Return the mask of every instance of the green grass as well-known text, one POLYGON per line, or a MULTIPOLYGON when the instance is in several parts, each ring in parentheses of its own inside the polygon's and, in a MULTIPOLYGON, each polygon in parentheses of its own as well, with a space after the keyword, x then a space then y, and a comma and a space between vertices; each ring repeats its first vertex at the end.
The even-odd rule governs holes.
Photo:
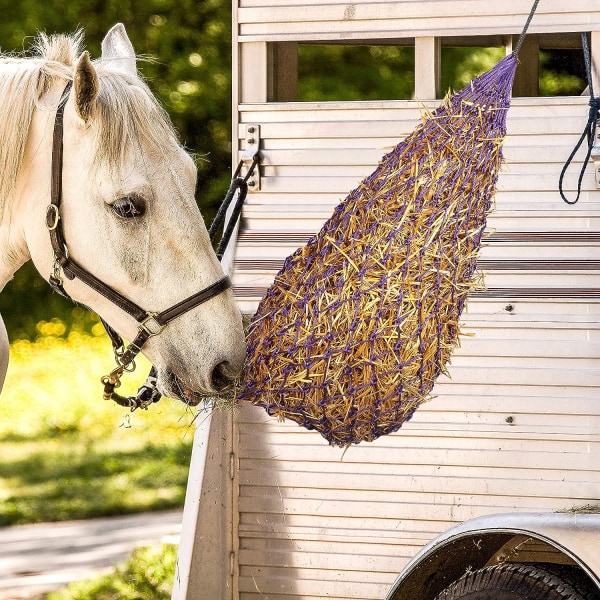
MULTIPOLYGON (((112 369, 113 360, 109 342, 104 335, 71 334, 67 339, 61 338, 61 322, 52 322, 39 326, 41 335, 36 342, 18 341, 12 345, 8 374, 0 400, 0 526, 45 521, 76 519, 179 507, 183 505, 193 435, 192 426, 195 414, 179 402, 163 399, 145 411, 132 412, 103 399, 99 377, 112 369)), ((148 372, 148 363, 141 363, 135 373, 124 379, 125 393, 134 392, 148 372)))
POLYGON ((171 590, 175 568, 177 548, 171 544, 166 544, 160 547, 154 547, 142 548, 135 551, 127 562, 117 567, 112 573, 80 582, 74 583, 63 589, 45 596, 45 600, 166 600, 171 598, 171 590))
MULTIPOLYGON (((107 337, 96 328, 93 335, 74 333, 63 339, 65 328, 60 320, 38 324, 39 338, 34 342, 21 340, 12 344, 8 374, 0 400, 0 526, 37 522, 79 519, 181 507, 184 501, 192 442, 195 413, 179 402, 163 399, 145 411, 132 412, 102 399, 101 377, 113 368, 112 352, 107 337)), ((76 583, 44 597, 48 600, 159 600, 170 598, 175 566, 177 547, 171 544, 135 550, 127 563, 119 566, 112 573, 76 583)), ((133 393, 144 379, 150 365, 142 359, 136 372, 124 378, 125 394, 133 393)))

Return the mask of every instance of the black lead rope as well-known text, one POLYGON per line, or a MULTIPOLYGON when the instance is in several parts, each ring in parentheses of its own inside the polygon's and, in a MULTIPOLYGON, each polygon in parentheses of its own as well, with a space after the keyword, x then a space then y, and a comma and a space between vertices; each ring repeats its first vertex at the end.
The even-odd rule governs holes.
POLYGON ((572 205, 578 202, 581 194, 582 181, 594 147, 596 138, 597 123, 600 111, 600 97, 595 97, 594 93, 592 71, 591 56, 588 42, 588 38, 586 32, 581 34, 585 66, 590 95, 588 120, 585 126, 582 134, 563 167, 559 179, 559 190, 561 197, 565 203, 572 205), (573 200, 569 200, 564 193, 563 181, 567 170, 587 136, 588 145, 586 155, 581 169, 579 174, 577 188, 577 197, 573 200))
MULTIPOLYGON (((100 318, 103 325, 111 341, 116 361, 119 366, 114 377, 106 376, 101 379, 104 386, 104 398, 112 400, 121 406, 129 408, 132 412, 139 408, 147 409, 151 404, 159 401, 162 396, 157 387, 157 370, 153 365, 145 381, 134 396, 127 397, 116 394, 115 389, 120 386, 120 376, 124 370, 134 371, 135 367, 134 360, 128 361, 126 348, 123 339, 110 325, 100 318)), ((221 261, 230 241, 238 221, 248 191, 248 180, 252 176, 260 161, 260 154, 258 151, 253 157, 252 162, 244 177, 239 177, 245 161, 241 160, 234 174, 229 188, 207 232, 214 247, 219 230, 223 228, 222 236, 216 251, 217 259, 221 261), (237 192, 237 197, 226 224, 227 212, 237 192)))
POLYGON ((216 250, 217 258, 221 261, 238 221, 248 190, 248 180, 252 176, 260 161, 260 153, 258 152, 252 157, 252 162, 246 174, 243 178, 239 176, 244 163, 244 160, 240 161, 233 175, 230 186, 212 222, 208 231, 210 238, 214 245, 218 231, 223 225, 226 217, 227 211, 237 191, 238 195, 227 224, 223 229, 221 240, 216 250))
MULTIPOLYGON (((581 35, 586 74, 590 94, 588 119, 582 134, 563 167, 559 179, 559 192, 564 202, 570 205, 577 203, 580 198, 583 178, 595 144, 597 127, 600 111, 600 97, 595 97, 593 88, 592 65, 587 33, 582 33, 581 35), (577 197, 573 200, 569 200, 565 195, 563 182, 567 171, 575 156, 581 147, 586 137, 588 145, 586 154, 579 174, 577 188, 577 197)), ((540 0, 534 0, 530 13, 513 52, 516 57, 524 41, 529 27, 540 0)))

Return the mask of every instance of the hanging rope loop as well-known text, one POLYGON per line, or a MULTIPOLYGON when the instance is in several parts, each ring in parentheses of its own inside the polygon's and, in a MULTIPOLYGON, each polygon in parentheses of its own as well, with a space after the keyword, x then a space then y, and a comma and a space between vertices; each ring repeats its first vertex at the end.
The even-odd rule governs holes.
POLYGON ((581 35, 585 66, 590 95, 588 119, 583 131, 573 150, 562 168, 559 180, 559 192, 564 202, 570 205, 577 203, 580 197, 583 178, 593 150, 595 145, 597 126, 600 113, 600 98, 594 95, 592 71, 591 57, 587 34, 583 32, 581 35), (569 200, 565 195, 563 183, 565 175, 567 170, 586 138, 587 138, 587 151, 579 174, 577 188, 577 195, 574 200, 569 200))
POLYGON ((249 179, 254 173, 260 162, 261 158, 260 152, 256 152, 248 169, 244 177, 240 176, 245 160, 240 161, 233 175, 231 183, 223 201, 209 228, 209 237, 214 243, 219 229, 223 226, 223 231, 221 239, 216 251, 217 258, 221 260, 230 240, 241 213, 242 208, 247 195, 249 179), (230 215, 226 225, 225 223, 226 214, 232 201, 236 194, 237 191, 237 198, 230 215))
POLYGON ((539 3, 540 0, 535 0, 531 9, 527 20, 513 52, 513 55, 516 57, 518 54, 526 36, 529 27, 539 3))

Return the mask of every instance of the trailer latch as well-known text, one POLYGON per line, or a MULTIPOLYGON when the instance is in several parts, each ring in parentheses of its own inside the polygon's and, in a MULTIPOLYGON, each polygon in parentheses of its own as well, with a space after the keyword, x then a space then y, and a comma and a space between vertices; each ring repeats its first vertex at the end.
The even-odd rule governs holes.
MULTIPOLYGON (((244 164, 245 172, 240 173, 243 176, 250 169, 256 155, 259 151, 260 147, 260 124, 245 124, 245 148, 240 155, 240 159, 244 164)), ((260 169, 257 167, 247 181, 249 193, 250 192, 260 191, 260 169)))

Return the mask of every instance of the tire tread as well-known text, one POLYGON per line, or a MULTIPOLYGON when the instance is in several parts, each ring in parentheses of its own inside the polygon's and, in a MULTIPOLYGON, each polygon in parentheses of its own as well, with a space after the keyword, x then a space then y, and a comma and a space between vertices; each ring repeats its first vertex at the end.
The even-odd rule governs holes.
POLYGON ((600 600, 600 592, 594 590, 592 584, 585 580, 576 569, 559 565, 536 565, 516 563, 506 563, 468 572, 436 596, 436 600, 521 600, 525 598, 529 600, 600 600))

